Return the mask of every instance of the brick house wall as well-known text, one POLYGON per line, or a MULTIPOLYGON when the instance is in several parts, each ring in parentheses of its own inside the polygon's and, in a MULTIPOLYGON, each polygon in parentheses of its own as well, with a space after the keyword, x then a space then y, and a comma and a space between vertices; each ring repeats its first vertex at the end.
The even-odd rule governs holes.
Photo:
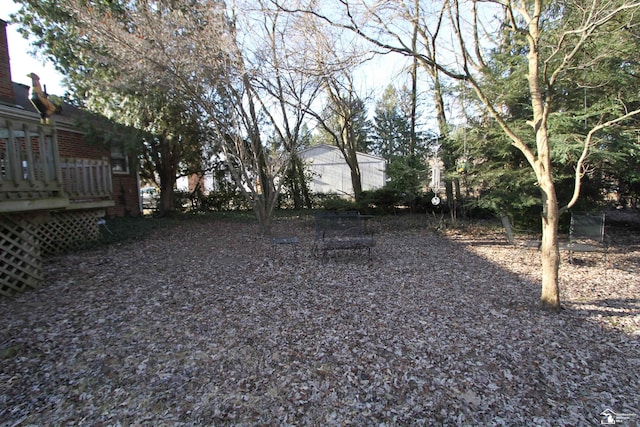
MULTIPOLYGON (((141 215, 140 206, 139 185, 137 175, 130 164, 129 171, 125 172, 112 171, 112 197, 116 205, 107 209, 107 216, 112 217, 133 216, 137 216, 141 215)), ((84 143, 80 132, 74 132, 70 130, 64 130, 60 129, 57 133, 57 137, 60 157, 96 159, 110 159, 111 154, 110 150, 105 147, 94 144, 84 143)))
POLYGON ((83 141, 81 133, 73 132, 72 131, 59 129, 57 133, 57 137, 60 156, 63 157, 86 158, 97 159, 108 159, 111 153, 106 148, 95 145, 85 144, 83 141))
POLYGON ((10 69, 10 60, 7 46, 6 23, 0 19, 0 101, 10 103, 15 99, 10 69))
POLYGON ((115 205, 107 210, 107 216, 113 217, 114 216, 120 217, 125 216, 137 216, 141 215, 140 206, 140 196, 138 188, 138 180, 136 176, 130 174, 126 175, 114 174, 112 178, 113 191, 112 195, 115 205))

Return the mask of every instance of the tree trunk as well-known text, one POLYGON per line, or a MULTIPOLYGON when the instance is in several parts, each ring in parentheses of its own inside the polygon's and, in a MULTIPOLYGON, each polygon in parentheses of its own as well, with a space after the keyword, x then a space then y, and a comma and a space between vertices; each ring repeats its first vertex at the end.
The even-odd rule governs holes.
POLYGON ((303 180, 302 187, 302 192, 304 200, 305 205, 307 209, 312 209, 313 207, 313 202, 309 186, 306 180, 303 180))
POLYGON ((362 186, 361 175, 357 158, 357 153, 355 147, 347 146, 347 153, 348 157, 345 158, 350 169, 350 175, 352 184, 352 188, 354 193, 354 198, 356 202, 361 200, 362 194, 362 186))
POLYGON ((173 177, 169 176, 160 179, 160 187, 159 214, 161 216, 169 216, 175 212, 174 199, 174 187, 176 180, 174 175, 173 177))
MULTIPOLYGON (((541 249, 542 283, 540 305, 542 309, 556 311, 560 311, 560 299, 558 277, 560 257, 559 253, 558 240, 559 207, 553 179, 547 120, 549 112, 548 107, 552 99, 548 99, 549 94, 544 87, 546 81, 540 76, 540 55, 539 48, 540 28, 539 24, 540 14, 536 13, 528 24, 529 32, 528 41, 529 45, 528 60, 528 72, 527 77, 533 112, 533 119, 530 123, 536 135, 537 162, 530 154, 529 161, 535 171, 538 182, 540 186, 542 205, 542 236, 541 249)), ((534 9, 538 11, 543 7, 541 0, 534 0, 534 9)))
POLYGON ((277 205, 278 194, 272 184, 272 181, 268 180, 268 182, 262 183, 262 194, 258 195, 257 201, 254 205, 254 209, 261 233, 267 235, 271 233, 272 216, 276 203, 277 205))
POLYGON ((556 311, 560 310, 559 276, 558 278, 560 258, 558 240, 559 208, 553 183, 550 179, 545 183, 541 183, 542 200, 543 204, 542 225, 541 260, 542 268, 542 286, 540 304, 541 308, 547 310, 556 311))
POLYGON ((445 192, 451 220, 454 224, 456 220, 457 205, 456 207, 456 199, 454 193, 453 182, 450 178, 445 181, 445 192))
POLYGON ((455 192, 454 196, 456 201, 455 206, 455 217, 452 217, 452 220, 456 221, 458 211, 459 209, 463 219, 465 216, 465 210, 464 212, 465 205, 464 201, 465 201, 464 197, 462 196, 462 192, 459 178, 454 178, 453 181, 454 192, 455 192))
POLYGON ((176 159, 180 157, 177 153, 178 149, 174 140, 169 137, 165 137, 162 141, 160 149, 161 155, 156 166, 160 182, 159 216, 167 216, 171 215, 175 212, 174 197, 174 189, 176 181, 177 167, 177 161, 176 159))
POLYGON ((299 156, 294 154, 291 160, 290 175, 289 179, 290 185, 290 189, 294 202, 294 209, 302 209, 306 206, 311 210, 311 201, 305 175, 304 165, 299 156))
MULTIPOLYGON (((416 55, 413 55, 413 61, 410 74, 411 80, 411 101, 410 124, 409 156, 413 157, 415 154, 415 149, 417 144, 416 131, 417 95, 417 86, 418 78, 417 80, 418 59, 416 55)), ((418 52, 417 46, 418 36, 420 30, 418 17, 420 12, 420 0, 414 0, 414 11, 416 18, 413 24, 413 30, 411 44, 412 52, 418 52)))
POLYGON ((254 210, 260 231, 264 235, 268 235, 270 231, 270 219, 268 213, 267 215, 266 207, 263 203, 259 203, 254 206, 254 210))
POLYGON ((351 172, 351 177, 354 194, 354 197, 356 201, 360 201, 362 197, 362 186, 361 177, 358 169, 357 171, 352 169, 351 172))
POLYGON ((297 169, 295 160, 292 164, 290 180, 290 189, 291 195, 293 199, 294 205, 294 209, 298 210, 302 208, 302 191, 300 183, 300 176, 297 169))
POLYGON ((357 148, 355 142, 355 138, 353 135, 352 129, 347 129, 342 131, 342 143, 344 148, 341 150, 346 162, 350 169, 350 173, 353 191, 354 193, 354 198, 356 202, 361 200, 362 194, 362 187, 361 174, 358 161, 357 152, 357 148))

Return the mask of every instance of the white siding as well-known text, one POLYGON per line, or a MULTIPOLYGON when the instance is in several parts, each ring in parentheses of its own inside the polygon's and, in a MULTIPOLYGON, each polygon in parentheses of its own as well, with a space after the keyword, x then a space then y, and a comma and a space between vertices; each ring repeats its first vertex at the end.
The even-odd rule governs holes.
MULTIPOLYGON (((299 152, 301 157, 310 166, 313 177, 310 190, 317 193, 335 193, 343 195, 353 196, 353 190, 350 170, 340 151, 335 147, 324 145, 318 145, 299 152)), ((377 189, 384 186, 386 182, 385 162, 383 158, 363 153, 356 153, 361 173, 362 186, 364 191, 377 189)))

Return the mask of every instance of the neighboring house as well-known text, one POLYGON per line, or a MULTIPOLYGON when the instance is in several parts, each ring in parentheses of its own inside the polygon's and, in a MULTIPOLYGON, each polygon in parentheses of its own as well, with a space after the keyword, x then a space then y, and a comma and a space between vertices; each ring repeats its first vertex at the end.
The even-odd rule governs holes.
POLYGON ((212 192, 217 192, 223 189, 235 186, 234 180, 228 166, 223 162, 221 158, 215 158, 211 160, 216 163, 217 167, 212 171, 207 172, 204 176, 199 176, 195 174, 190 176, 182 176, 177 178, 176 185, 177 190, 191 193, 197 189, 204 194, 208 194, 212 192))
POLYGON ((39 100, 31 101, 37 90, 12 82, 6 34, 6 22, 0 20, 0 244, 3 252, 0 264, 0 294, 9 295, 39 284, 42 264, 40 256, 70 248, 89 240, 97 238, 99 234, 99 221, 106 216, 140 215, 140 204, 137 174, 121 147, 114 143, 108 145, 83 141, 83 131, 77 127, 80 112, 67 104, 49 117, 35 108, 39 100))
MULTIPOLYGON (((312 174, 311 191, 315 193, 334 194, 353 197, 354 193, 351 178, 351 171, 338 147, 321 144, 300 151, 299 156, 310 168, 312 174)), ((384 158, 377 156, 358 152, 357 157, 361 175, 362 189, 366 191, 382 188, 386 183, 386 163, 384 158)))
MULTIPOLYGON (((334 146, 321 144, 299 151, 298 155, 309 168, 312 175, 310 190, 315 193, 336 194, 346 197, 354 197, 350 169, 339 149, 334 146)), ((377 156, 358 152, 357 156, 361 174, 362 187, 363 191, 373 190, 381 188, 386 184, 386 163, 384 158, 377 156)), ((202 178, 195 177, 182 177, 177 180, 176 186, 178 190, 192 192, 198 183, 201 191, 206 194, 219 190, 219 184, 210 172, 202 178)), ((222 169, 217 172, 217 180, 222 179, 228 182, 233 182, 231 174, 223 165, 222 169)))

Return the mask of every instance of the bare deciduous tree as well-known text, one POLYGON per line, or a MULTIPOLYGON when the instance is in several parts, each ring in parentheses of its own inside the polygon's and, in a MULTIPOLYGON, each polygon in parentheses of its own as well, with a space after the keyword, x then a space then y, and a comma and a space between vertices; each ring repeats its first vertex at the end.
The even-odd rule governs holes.
POLYGON ((357 43, 358 39, 346 37, 332 27, 301 15, 297 25, 300 31, 306 35, 307 45, 305 56, 309 58, 308 67, 305 72, 310 76, 314 76, 321 85, 322 93, 318 102, 307 104, 307 114, 315 120, 321 130, 340 151, 350 171, 354 199, 360 200, 362 192, 362 184, 360 168, 357 159, 357 152, 365 149, 364 133, 365 105, 356 86, 353 70, 367 60, 357 43))

